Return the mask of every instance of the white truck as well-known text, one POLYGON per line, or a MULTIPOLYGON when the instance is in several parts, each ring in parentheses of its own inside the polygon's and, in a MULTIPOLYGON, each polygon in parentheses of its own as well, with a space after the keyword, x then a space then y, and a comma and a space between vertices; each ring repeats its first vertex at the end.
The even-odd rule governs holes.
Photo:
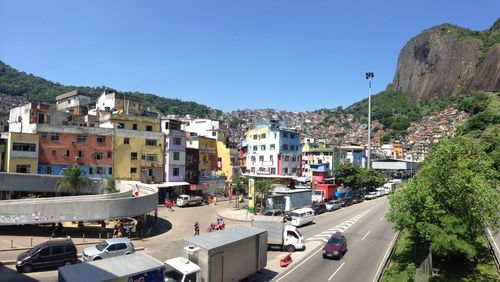
POLYGON ((283 195, 285 202, 283 211, 288 212, 296 209, 306 207, 310 207, 312 204, 312 189, 291 189, 279 187, 272 191, 274 195, 283 195))
POLYGON ((205 201, 203 197, 199 196, 194 196, 183 194, 181 195, 179 195, 176 200, 176 205, 179 207, 191 206, 196 205, 204 205, 205 203, 205 201))
POLYGON ((262 228, 268 232, 268 246, 278 246, 282 249, 288 252, 293 252, 297 249, 304 249, 304 236, 300 232, 295 226, 285 224, 282 217, 268 216, 255 216, 252 222, 252 227, 262 228))
POLYGON ((267 265, 267 231, 263 229, 247 226, 239 225, 224 230, 200 235, 184 239, 186 257, 179 257, 167 260, 165 262, 166 269, 165 274, 165 282, 183 282, 192 281, 201 282, 238 281, 242 280, 258 271, 262 270, 267 265))
POLYGON ((394 191, 396 186, 396 183, 390 182, 383 184, 383 188, 386 190, 386 194, 388 194, 394 191))

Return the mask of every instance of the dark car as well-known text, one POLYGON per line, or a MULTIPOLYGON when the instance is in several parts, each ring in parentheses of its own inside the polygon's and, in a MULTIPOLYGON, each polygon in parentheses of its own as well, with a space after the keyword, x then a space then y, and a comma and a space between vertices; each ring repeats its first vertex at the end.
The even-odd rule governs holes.
POLYGON ((347 251, 347 241, 344 235, 340 232, 336 232, 328 240, 323 248, 323 258, 335 258, 339 259, 344 256, 344 255, 347 251))
POLYGON ((353 204, 353 201, 351 197, 345 197, 341 199, 340 198, 341 204, 341 206, 344 207, 349 206, 353 204))
POLYGON ((314 211, 315 216, 316 215, 318 214, 325 213, 327 211, 326 206, 324 203, 313 203, 311 207, 314 211))
POLYGON ((77 250, 72 240, 66 239, 68 240, 53 240, 42 243, 29 250, 22 253, 17 257, 16 268, 19 272, 31 272, 32 270, 39 269, 53 268, 65 265, 73 264, 77 262, 77 250))
POLYGON ((284 215, 283 211, 279 210, 269 210, 264 213, 264 216, 284 216, 284 215))
POLYGON ((359 203, 364 201, 364 195, 360 194, 356 194, 358 195, 354 195, 352 198, 352 203, 354 204, 359 203))

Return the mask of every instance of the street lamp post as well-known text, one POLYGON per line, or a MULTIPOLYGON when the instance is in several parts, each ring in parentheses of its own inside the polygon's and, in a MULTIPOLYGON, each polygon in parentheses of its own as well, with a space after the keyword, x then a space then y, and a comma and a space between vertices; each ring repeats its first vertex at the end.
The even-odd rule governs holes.
POLYGON ((367 169, 370 169, 371 148, 371 82, 374 77, 374 73, 372 72, 366 72, 366 78, 369 82, 368 97, 368 148, 367 165, 367 169))

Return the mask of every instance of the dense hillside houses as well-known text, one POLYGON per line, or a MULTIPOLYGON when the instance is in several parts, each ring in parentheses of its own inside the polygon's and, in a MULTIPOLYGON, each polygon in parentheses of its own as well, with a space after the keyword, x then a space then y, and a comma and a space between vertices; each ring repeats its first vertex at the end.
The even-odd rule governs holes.
MULTIPOLYGON (((67 167, 76 165, 82 168, 87 176, 96 179, 109 177, 153 183, 159 187, 161 200, 174 194, 189 190, 201 190, 207 193, 218 193, 230 189, 242 173, 276 175, 301 177, 309 181, 317 181, 329 177, 340 163, 354 163, 366 167, 366 143, 367 126, 350 114, 340 114, 335 117, 323 110, 303 113, 294 113, 269 109, 234 111, 220 120, 215 120, 173 115, 163 116, 150 107, 145 107, 136 96, 105 91, 95 100, 75 90, 57 96, 55 105, 36 103, 13 104, 8 114, 0 115, 0 170, 8 172, 62 175, 67 167)), ((430 147, 441 138, 455 135, 456 126, 467 118, 467 114, 450 107, 433 113, 420 121, 411 124, 405 137, 382 143, 384 127, 377 119, 372 122, 372 159, 403 159, 413 161, 422 161, 430 147)))

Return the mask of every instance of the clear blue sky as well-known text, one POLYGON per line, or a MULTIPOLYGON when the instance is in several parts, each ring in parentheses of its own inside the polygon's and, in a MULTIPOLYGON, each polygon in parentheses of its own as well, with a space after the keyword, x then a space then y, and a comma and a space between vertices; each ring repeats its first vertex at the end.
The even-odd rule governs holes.
POLYGON ((189 0, 167 1, 50 1, 0 0, 0 60, 20 70, 63 84, 85 86, 108 86, 116 89, 153 93, 161 96, 193 101, 226 111, 248 108, 271 108, 293 111, 302 111, 341 106, 345 107, 367 96, 367 83, 364 76, 366 71, 374 71, 373 94, 382 91, 392 81, 399 52, 406 42, 423 30, 442 23, 452 23, 475 30, 488 29, 500 15, 500 0, 472 1, 448 0, 394 1, 281 1, 263 0, 193 1, 189 0))

